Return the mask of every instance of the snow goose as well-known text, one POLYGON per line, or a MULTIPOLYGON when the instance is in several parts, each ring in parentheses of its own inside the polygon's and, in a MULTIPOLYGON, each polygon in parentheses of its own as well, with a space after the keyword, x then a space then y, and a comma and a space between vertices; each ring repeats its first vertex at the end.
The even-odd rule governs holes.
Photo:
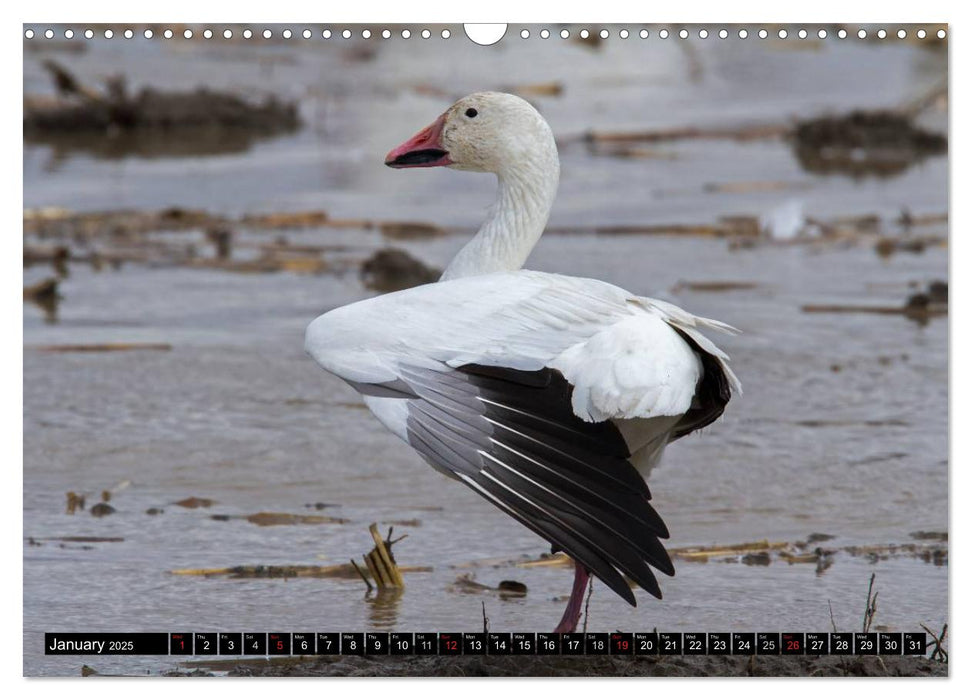
POLYGON ((637 603, 625 576, 659 599, 661 592, 651 567, 673 576, 672 563, 660 541, 670 534, 653 506, 645 479, 668 443, 717 420, 739 384, 724 355, 701 331, 735 332, 730 326, 693 315, 668 303, 641 297, 604 282, 520 269, 545 228, 559 180, 559 158, 551 130, 539 113, 523 99, 507 94, 484 92, 461 98, 431 125, 386 155, 390 168, 445 167, 496 174, 499 198, 487 221, 453 259, 438 282, 357 302, 326 313, 309 324, 304 347, 318 364, 354 387, 380 422, 419 453, 433 468, 463 483, 575 560, 575 576, 571 597, 556 632, 575 631, 589 574, 597 577, 633 606, 637 603))

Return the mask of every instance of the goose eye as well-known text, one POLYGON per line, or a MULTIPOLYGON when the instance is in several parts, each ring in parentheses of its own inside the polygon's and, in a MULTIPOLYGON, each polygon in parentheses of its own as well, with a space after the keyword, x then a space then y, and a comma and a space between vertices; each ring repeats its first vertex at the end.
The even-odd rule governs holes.
POLYGON ((476 109, 474 108, 470 108, 465 111, 465 115, 470 118, 472 118, 476 117, 478 113, 476 109))

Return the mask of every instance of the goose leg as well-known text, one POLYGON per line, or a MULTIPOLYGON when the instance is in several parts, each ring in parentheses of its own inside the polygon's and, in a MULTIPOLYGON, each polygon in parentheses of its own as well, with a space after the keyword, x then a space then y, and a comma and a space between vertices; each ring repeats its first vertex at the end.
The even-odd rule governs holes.
POLYGON ((571 595, 561 620, 554 630, 555 633, 568 633, 575 632, 581 613, 583 598, 589 578, 589 572, 583 565, 574 560, 575 568, 575 575, 571 595))

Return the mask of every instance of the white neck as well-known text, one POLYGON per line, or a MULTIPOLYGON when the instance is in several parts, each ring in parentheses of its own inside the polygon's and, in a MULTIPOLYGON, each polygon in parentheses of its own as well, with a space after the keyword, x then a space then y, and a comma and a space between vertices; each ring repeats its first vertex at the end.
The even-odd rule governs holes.
POLYGON ((490 216, 470 242, 466 244, 452 260, 441 277, 442 281, 451 279, 521 269, 543 232, 556 194, 559 177, 559 164, 555 144, 551 149, 547 149, 537 158, 527 159, 516 168, 511 168, 498 174, 498 196, 490 216))

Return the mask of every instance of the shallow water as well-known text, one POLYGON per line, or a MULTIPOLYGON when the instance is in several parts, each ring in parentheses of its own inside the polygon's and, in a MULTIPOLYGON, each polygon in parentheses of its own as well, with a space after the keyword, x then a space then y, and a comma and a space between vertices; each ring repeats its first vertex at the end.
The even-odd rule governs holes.
MULTIPOLYGON (((45 657, 39 653, 43 631, 477 630, 484 598, 493 629, 545 630, 558 619, 571 578, 567 569, 462 564, 477 560, 540 555, 547 545, 461 486, 440 476, 376 424, 351 388, 319 371, 302 352, 302 330, 318 313, 369 295, 353 275, 241 274, 129 264, 100 274, 76 264, 62 286, 63 302, 53 325, 32 305, 24 309, 24 535, 122 537, 125 541, 90 545, 24 544, 24 673, 76 675, 85 660, 104 673, 157 673, 169 664, 157 659, 45 657), (370 549, 368 523, 419 519, 395 550, 401 564, 433 566, 433 571, 406 576, 407 589, 398 601, 370 601, 354 579, 235 580, 174 576, 171 569, 250 564, 341 563, 370 549), (276 511, 317 514, 304 505, 320 501, 339 505, 320 512, 350 519, 348 524, 259 527, 241 520, 215 521, 209 515, 276 511), (98 342, 171 342, 171 352, 64 354, 32 351, 36 345, 98 342), (130 479, 112 501, 118 512, 106 518, 63 514, 65 491, 96 493, 130 479), (468 570, 486 585, 513 578, 530 587, 526 598, 509 600, 450 591, 449 584, 468 570), (187 510, 170 504, 189 495, 216 499, 210 509, 187 510)), ((931 159, 890 180, 806 175, 783 142, 684 141, 657 145, 664 158, 624 160, 592 155, 566 137, 588 128, 650 128, 776 121, 854 107, 895 105, 921 94, 946 73, 942 55, 910 46, 823 42, 806 49, 733 41, 693 42, 690 55, 672 41, 609 41, 600 48, 513 39, 488 52, 455 40, 381 44, 370 61, 348 58, 353 42, 275 45, 263 51, 190 42, 90 42, 90 50, 71 59, 73 69, 90 80, 123 68, 131 82, 189 89, 198 83, 297 97, 308 126, 296 135, 260 142, 244 153, 215 157, 100 160, 88 154, 35 145, 24 148, 25 206, 84 210, 178 206, 231 214, 321 208, 336 216, 475 226, 493 194, 489 178, 445 171, 393 172, 381 166, 382 154, 436 116, 450 100, 416 94, 412 86, 428 83, 449 93, 558 79, 565 85, 562 97, 535 100, 564 142, 561 192, 551 225, 713 223, 724 214, 764 215, 795 200, 814 218, 875 213, 889 222, 905 207, 917 214, 947 211, 947 160, 931 159), (792 182, 792 189, 718 194, 706 185, 756 181, 792 182)), ((906 543, 915 530, 947 530, 947 320, 922 325, 897 316, 804 314, 805 303, 900 304, 910 283, 948 278, 946 248, 880 259, 869 246, 767 246, 733 252, 722 239, 581 235, 548 235, 531 258, 529 267, 603 279, 740 327, 744 335, 720 339, 746 389, 715 425, 670 447, 650 486, 676 546, 762 540, 795 541, 817 531, 837 536, 822 546, 906 543), (678 281, 754 281, 756 288, 716 294, 676 290, 678 281)), ((676 562, 677 576, 661 581, 664 602, 641 593, 636 610, 596 584, 590 607, 591 629, 752 630, 828 630, 830 601, 840 629, 859 629, 870 572, 876 572, 881 605, 875 623, 903 631, 947 620, 947 569, 904 557, 876 562, 842 553, 821 576, 811 565, 676 562)), ((316 230, 286 236, 293 242, 346 243, 364 255, 388 243, 375 232, 316 230)), ((454 236, 394 243, 441 267, 466 239, 454 236)), ((47 91, 35 54, 25 55, 25 91, 47 91)), ((930 112, 924 122, 944 129, 947 115, 930 112)), ((47 269, 29 268, 25 284, 49 275, 47 269)))

